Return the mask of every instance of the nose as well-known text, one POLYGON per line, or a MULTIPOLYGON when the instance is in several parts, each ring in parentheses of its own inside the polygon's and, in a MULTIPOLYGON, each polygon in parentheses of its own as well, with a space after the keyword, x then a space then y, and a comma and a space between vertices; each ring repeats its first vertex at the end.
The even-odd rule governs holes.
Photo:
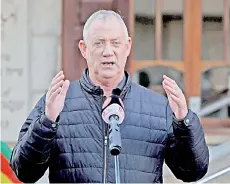
POLYGON ((107 43, 104 48, 103 52, 103 56, 106 57, 113 56, 113 51, 111 45, 107 43))

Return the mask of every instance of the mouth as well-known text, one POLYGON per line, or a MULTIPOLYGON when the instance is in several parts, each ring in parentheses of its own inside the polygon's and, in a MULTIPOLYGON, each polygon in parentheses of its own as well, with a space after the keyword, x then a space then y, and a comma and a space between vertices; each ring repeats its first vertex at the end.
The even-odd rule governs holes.
POLYGON ((116 63, 112 62, 102 62, 102 65, 105 66, 112 66, 116 63))

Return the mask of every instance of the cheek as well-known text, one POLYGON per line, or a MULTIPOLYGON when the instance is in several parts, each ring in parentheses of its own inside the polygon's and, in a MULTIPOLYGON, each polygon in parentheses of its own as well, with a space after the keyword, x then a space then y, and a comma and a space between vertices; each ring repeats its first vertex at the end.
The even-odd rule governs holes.
POLYGON ((102 52, 101 50, 103 49, 97 49, 99 48, 95 49, 91 49, 93 50, 90 52, 90 57, 93 58, 99 58, 97 57, 101 56, 102 52))
POLYGON ((86 53, 86 56, 87 60, 91 62, 92 59, 93 61, 93 58, 94 54, 92 50, 89 49, 86 53))
POLYGON ((115 53, 115 54, 119 62, 120 63, 124 63, 124 65, 127 59, 127 52, 124 50, 120 50, 116 52, 115 53))
POLYGON ((87 57, 88 63, 89 65, 95 68, 96 66, 97 68, 100 63, 101 53, 99 50, 95 49, 93 50, 92 51, 87 53, 87 57))

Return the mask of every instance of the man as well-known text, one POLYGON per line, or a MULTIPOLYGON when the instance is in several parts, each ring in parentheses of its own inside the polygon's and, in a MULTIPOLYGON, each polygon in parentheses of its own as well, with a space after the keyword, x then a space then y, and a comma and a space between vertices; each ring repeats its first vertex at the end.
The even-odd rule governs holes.
POLYGON ((70 82, 64 79, 64 75, 61 70, 53 79, 46 95, 42 97, 29 116, 21 129, 18 142, 14 149, 11 161, 11 166, 20 180, 24 182, 36 182, 49 167, 49 181, 57 183, 100 182, 115 182, 114 157, 108 153, 108 129, 101 116, 103 103, 111 94, 113 89, 120 89, 120 97, 123 102, 125 110, 125 118, 120 127, 122 142, 122 149, 119 157, 121 182, 146 183, 162 182, 162 168, 164 160, 176 177, 187 182, 195 181, 203 177, 207 171, 209 158, 208 149, 205 140, 203 130, 197 115, 187 108, 185 97, 175 81, 163 75, 163 87, 167 93, 168 99, 137 84, 132 83, 128 73, 124 71, 127 58, 130 52, 132 42, 128 34, 127 29, 120 15, 112 11, 103 10, 94 13, 86 22, 83 32, 83 39, 79 43, 80 50, 88 65, 79 81, 70 82))

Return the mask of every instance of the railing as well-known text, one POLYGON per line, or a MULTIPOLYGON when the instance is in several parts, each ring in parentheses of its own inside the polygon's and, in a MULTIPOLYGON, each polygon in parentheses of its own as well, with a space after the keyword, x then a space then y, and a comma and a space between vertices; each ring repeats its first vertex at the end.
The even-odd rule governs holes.
POLYGON ((196 114, 201 117, 202 117, 207 115, 211 113, 216 111, 217 110, 222 108, 228 105, 230 105, 230 95, 228 95, 223 97, 222 97, 219 99, 204 107, 196 114))

